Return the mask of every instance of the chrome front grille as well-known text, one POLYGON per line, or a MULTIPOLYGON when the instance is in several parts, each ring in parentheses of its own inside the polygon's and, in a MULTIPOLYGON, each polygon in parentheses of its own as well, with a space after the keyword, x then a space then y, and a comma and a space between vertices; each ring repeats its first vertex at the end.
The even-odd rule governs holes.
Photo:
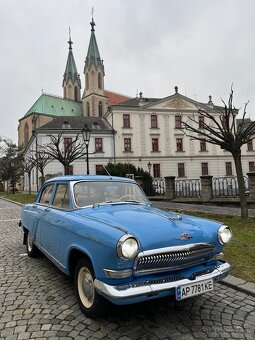
POLYGON ((212 258, 213 254, 213 244, 199 243, 190 245, 156 249, 158 250, 146 251, 139 254, 138 255, 134 265, 134 269, 136 274, 144 274, 150 272, 156 272, 170 270, 176 270, 205 262, 212 258))

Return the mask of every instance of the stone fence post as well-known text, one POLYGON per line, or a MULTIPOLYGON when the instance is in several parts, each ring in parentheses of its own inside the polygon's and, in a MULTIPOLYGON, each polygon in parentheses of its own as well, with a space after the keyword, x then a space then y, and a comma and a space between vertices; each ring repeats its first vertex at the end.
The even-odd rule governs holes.
POLYGON ((175 178, 177 177, 173 176, 168 176, 166 177, 165 178, 165 187, 166 191, 165 194, 168 199, 171 200, 175 198, 175 178))
POLYGON ((211 200, 213 198, 212 185, 212 180, 213 176, 200 176, 201 182, 202 191, 201 194, 202 200, 206 202, 211 200))
POLYGON ((248 199, 251 200, 255 200, 255 172, 249 172, 251 173, 247 173, 248 178, 249 194, 248 199))

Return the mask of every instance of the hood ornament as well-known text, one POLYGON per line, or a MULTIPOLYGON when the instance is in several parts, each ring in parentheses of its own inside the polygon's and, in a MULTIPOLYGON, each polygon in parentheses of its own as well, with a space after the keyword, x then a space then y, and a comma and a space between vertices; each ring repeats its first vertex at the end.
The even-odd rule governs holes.
POLYGON ((181 236, 181 237, 175 239, 178 240, 188 240, 192 238, 192 236, 191 236, 187 233, 183 233, 181 236))

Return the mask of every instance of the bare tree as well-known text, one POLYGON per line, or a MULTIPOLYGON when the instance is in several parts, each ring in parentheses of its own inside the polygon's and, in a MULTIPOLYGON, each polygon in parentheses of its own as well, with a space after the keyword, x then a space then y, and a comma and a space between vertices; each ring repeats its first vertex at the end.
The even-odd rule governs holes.
POLYGON ((231 91, 227 106, 223 100, 222 101, 225 107, 218 111, 218 115, 201 109, 198 110, 199 115, 197 116, 193 115, 188 117, 189 121, 182 121, 182 128, 186 136, 190 137, 192 139, 203 141, 220 146, 223 149, 230 152, 234 160, 239 188, 241 213, 241 218, 247 218, 248 216, 247 199, 245 193, 245 189, 242 166, 241 159, 241 147, 249 141, 255 138, 255 121, 246 120, 246 108, 248 103, 245 104, 241 119, 237 119, 238 110, 233 105, 233 91, 231 87, 231 91), (203 117, 202 122, 199 117, 203 117))
POLYGON ((42 149, 43 150, 39 150, 35 153, 37 154, 33 153, 33 158, 32 158, 34 162, 35 166, 39 171, 41 174, 41 186, 45 181, 45 179, 44 170, 46 166, 52 159, 46 152, 46 151, 42 149))
POLYGON ((35 165, 35 161, 31 158, 26 160, 24 159, 22 162, 22 167, 23 171, 27 173, 28 175, 29 190, 29 194, 31 194, 31 177, 32 169, 33 169, 35 165))
POLYGON ((66 176, 68 173, 68 168, 71 163, 76 160, 85 156, 84 150, 83 149, 83 145, 80 141, 79 138, 79 134, 77 134, 75 138, 69 143, 68 144, 64 144, 64 138, 63 133, 60 133, 56 136, 55 136, 51 134, 47 136, 50 137, 51 142, 44 146, 44 150, 47 155, 53 159, 54 159, 58 160, 64 167, 64 171, 66 176))

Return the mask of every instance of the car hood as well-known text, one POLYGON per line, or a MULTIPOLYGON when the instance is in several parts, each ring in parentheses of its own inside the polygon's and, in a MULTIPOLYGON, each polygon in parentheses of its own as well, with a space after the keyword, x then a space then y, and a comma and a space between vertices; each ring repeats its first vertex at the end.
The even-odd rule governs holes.
POLYGON ((102 224, 106 224, 123 231, 123 233, 129 233, 135 236, 139 241, 143 250, 151 249, 202 242, 213 243, 219 226, 218 223, 202 219, 194 218, 190 216, 181 215, 180 220, 176 213, 167 212, 146 205, 126 204, 115 204, 111 205, 100 205, 92 208, 88 208, 77 210, 77 214, 85 218, 91 219, 102 224))

